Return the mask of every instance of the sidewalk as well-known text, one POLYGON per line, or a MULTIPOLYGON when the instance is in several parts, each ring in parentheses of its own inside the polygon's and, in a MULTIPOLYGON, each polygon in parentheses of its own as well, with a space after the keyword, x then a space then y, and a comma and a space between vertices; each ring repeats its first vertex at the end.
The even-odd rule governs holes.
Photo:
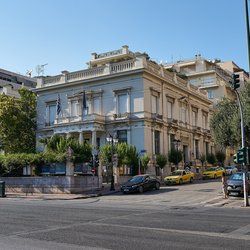
POLYGON ((104 184, 103 188, 100 190, 86 191, 85 193, 81 194, 68 194, 64 193, 58 194, 54 194, 34 193, 14 193, 6 192, 6 197, 4 198, 9 198, 9 199, 13 198, 22 199, 41 200, 65 200, 84 199, 91 198, 101 196, 114 194, 120 192, 120 190, 118 186, 116 186, 114 191, 110 191, 110 184, 104 184))

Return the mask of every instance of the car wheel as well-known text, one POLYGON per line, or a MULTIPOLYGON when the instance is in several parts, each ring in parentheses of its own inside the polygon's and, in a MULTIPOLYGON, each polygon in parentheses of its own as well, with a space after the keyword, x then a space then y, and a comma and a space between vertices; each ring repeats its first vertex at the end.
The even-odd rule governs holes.
POLYGON ((179 184, 182 184, 183 182, 183 180, 181 178, 179 181, 179 184))
POLYGON ((155 189, 158 190, 160 189, 160 184, 157 182, 155 185, 155 189))
POLYGON ((144 191, 143 186, 139 186, 139 190, 138 188, 139 192, 139 193, 143 193, 144 191))
POLYGON ((193 181, 193 177, 190 178, 190 183, 194 182, 193 181))
POLYGON ((214 179, 218 178, 217 177, 216 173, 214 176, 214 179))

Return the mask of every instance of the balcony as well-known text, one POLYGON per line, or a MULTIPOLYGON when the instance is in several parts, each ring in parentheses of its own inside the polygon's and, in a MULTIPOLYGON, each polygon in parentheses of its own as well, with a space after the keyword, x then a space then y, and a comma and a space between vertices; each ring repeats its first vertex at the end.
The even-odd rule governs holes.
POLYGON ((114 114, 113 117, 114 120, 120 120, 129 119, 130 117, 130 113, 126 112, 127 113, 119 114, 114 114))
POLYGON ((74 123, 86 123, 99 122, 104 123, 105 121, 105 116, 97 114, 90 114, 88 115, 80 116, 76 116, 60 117, 56 118, 55 123, 55 125, 69 124, 74 123))
POLYGON ((155 113, 152 113, 151 116, 152 119, 158 120, 162 120, 163 118, 163 116, 159 114, 155 113))
POLYGON ((167 118, 167 122, 169 127, 173 127, 178 128, 178 120, 176 119, 171 118, 167 118))

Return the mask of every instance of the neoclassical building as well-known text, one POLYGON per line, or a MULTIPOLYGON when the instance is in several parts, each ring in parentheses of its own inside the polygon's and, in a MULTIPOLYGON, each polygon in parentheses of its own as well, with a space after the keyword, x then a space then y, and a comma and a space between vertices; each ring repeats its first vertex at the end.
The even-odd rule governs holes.
POLYGON ((37 98, 37 150, 43 150, 43 145, 39 143, 39 139, 57 134, 76 137, 80 142, 89 141, 96 149, 106 143, 106 138, 109 134, 117 136, 118 140, 135 145, 138 151, 145 150, 154 159, 154 154, 167 154, 173 145, 173 139, 181 140, 179 149, 183 151, 184 162, 195 161, 201 155, 213 151, 214 146, 209 127, 212 103, 207 97, 207 93, 189 83, 150 59, 146 53, 131 52, 126 45, 120 49, 101 54, 93 53, 87 69, 74 72, 63 71, 59 75, 48 77, 40 77, 36 88, 37 98), (58 97, 60 97, 61 112, 57 116, 57 105, 58 97))

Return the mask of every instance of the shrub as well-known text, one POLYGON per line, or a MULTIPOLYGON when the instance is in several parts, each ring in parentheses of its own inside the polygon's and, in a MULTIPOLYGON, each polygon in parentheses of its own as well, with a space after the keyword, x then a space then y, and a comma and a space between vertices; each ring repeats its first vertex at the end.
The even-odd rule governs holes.
POLYGON ((167 157, 165 155, 159 154, 157 155, 156 156, 156 163, 162 170, 164 168, 167 162, 167 157))
POLYGON ((213 164, 217 163, 216 162, 216 158, 214 154, 212 152, 211 154, 207 154, 207 157, 206 158, 208 163, 213 164))
POLYGON ((170 162, 176 165, 180 162, 182 161, 182 152, 178 150, 178 151, 174 149, 173 149, 169 152, 168 157, 169 162, 170 162))

